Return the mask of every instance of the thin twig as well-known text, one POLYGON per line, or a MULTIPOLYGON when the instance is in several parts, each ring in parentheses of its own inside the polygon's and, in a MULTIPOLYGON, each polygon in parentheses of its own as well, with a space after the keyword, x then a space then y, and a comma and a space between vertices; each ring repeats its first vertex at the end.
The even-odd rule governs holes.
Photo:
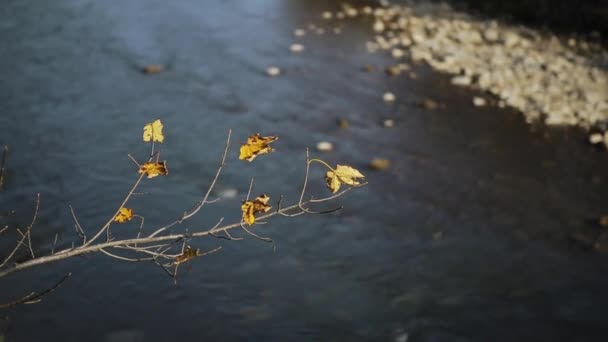
POLYGON ((241 221, 241 228, 246 232, 256 238, 266 242, 271 242, 272 244, 273 240, 270 238, 266 237, 262 237, 248 230, 244 225, 242 219, 241 221))
POLYGON ((8 157, 8 152, 9 150, 7 145, 4 145, 3 150, 2 160, 0 166, 0 191, 3 191, 4 179, 5 179, 6 165, 8 157))
POLYGON ((229 130, 223 154, 221 160, 220 164, 212 181, 205 194, 201 200, 192 208, 184 212, 182 216, 178 219, 164 226, 157 229, 151 234, 148 237, 152 238, 172 227, 179 224, 193 216, 198 213, 205 204, 209 203, 208 199, 214 187, 217 182, 222 171, 225 165, 225 163, 229 149, 231 136, 231 130, 229 130))
POLYGON ((77 218, 73 208, 70 204, 69 206, 74 222, 74 226, 77 233, 79 237, 83 239, 83 244, 85 244, 87 238, 85 233, 77 218))
POLYGON ((133 262, 150 261, 155 259, 153 258, 139 258, 137 259, 124 257, 116 255, 107 251, 103 249, 100 249, 99 251, 113 258, 119 259, 120 260, 133 262))
POLYGON ((36 221, 40 204, 40 193, 37 194, 35 209, 33 217, 31 222, 27 229, 28 246, 31 254, 32 260, 33 258, 34 260, 35 256, 32 246, 31 237, 32 228, 36 221))
POLYGON ((54 291, 62 285, 71 275, 71 273, 68 273, 62 278, 53 286, 39 293, 33 292, 19 299, 9 303, 4 304, 0 304, 0 309, 6 308, 22 304, 29 304, 36 303, 40 301, 42 297, 54 291))
POLYGON ((54 253, 54 251, 57 241, 58 237, 58 233, 56 233, 55 236, 51 251, 51 255, 55 254, 54 253))
POLYGON ((145 174, 143 172, 137 179, 133 186, 131 188, 119 207, 114 214, 102 227, 93 238, 92 238, 87 242, 83 244, 83 248, 89 246, 110 227, 116 216, 120 213, 120 209, 123 208, 130 198, 135 190, 139 185, 143 178, 145 174))

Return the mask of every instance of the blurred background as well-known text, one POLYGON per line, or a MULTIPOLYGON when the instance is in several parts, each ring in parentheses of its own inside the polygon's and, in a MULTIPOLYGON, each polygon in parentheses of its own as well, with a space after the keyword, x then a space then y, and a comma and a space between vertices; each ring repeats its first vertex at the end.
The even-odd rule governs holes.
MULTIPOLYGON (((146 219, 145 231, 174 220, 198 200, 214 176, 229 128, 233 130, 233 146, 214 195, 224 199, 206 207, 184 227, 191 231, 203 229, 225 216, 226 222, 238 221, 251 176, 255 178, 254 194, 284 195, 287 203, 296 201, 304 174, 306 149, 331 164, 350 164, 365 173, 369 184, 336 200, 345 209, 331 214, 272 219, 254 231, 274 239, 277 248, 236 230, 243 241, 200 239, 191 244, 204 250, 222 246, 222 251, 196 260, 183 267, 176 285, 157 265, 125 263, 100 255, 89 255, 17 273, 0 280, 0 303, 51 285, 69 271, 73 277, 37 305, 25 305, 0 312, 0 341, 109 341, 236 340, 425 341, 605 341, 607 337, 608 255, 600 218, 608 214, 608 160, 605 148, 588 144, 588 133, 579 127, 551 127, 539 122, 528 124, 515 108, 472 105, 471 97, 494 98, 478 90, 452 85, 449 77, 422 64, 412 64, 409 76, 389 77, 380 68, 395 63, 389 54, 369 54, 365 43, 373 38, 372 19, 359 15, 337 24, 322 21, 322 11, 340 11, 340 2, 315 0, 231 0, 177 1, 5 0, 0 8, 0 144, 9 146, 4 189, 0 194, 0 225, 25 226, 30 222, 37 192, 42 200, 32 244, 47 254, 57 233, 58 249, 69 247, 76 238, 68 205, 73 206, 85 230, 93 231, 110 218, 138 174, 127 153, 142 161, 150 150, 141 140, 142 126, 160 117, 166 126, 161 158, 167 160, 170 175, 146 181, 130 205, 146 219), (279 136, 275 152, 248 163, 238 160, 238 145, 256 133, 279 136), (149 65, 163 66, 159 74, 141 73, 149 65), (317 151, 318 142, 331 142, 331 151, 317 151), (268 77, 267 67, 280 67, 279 77, 268 77), (369 166, 374 159, 389 161, 388 167, 369 166), (289 50, 294 42, 305 47, 299 54, 289 50), (387 91, 397 98, 388 104, 382 98, 387 91), (308 32, 300 38, 293 33, 298 27, 308 32)), ((608 18, 605 1, 455 1, 454 7, 480 16, 527 24, 540 30, 605 42, 608 18)), ((309 190, 316 198, 326 194, 322 168, 313 167, 309 190)), ((15 243, 13 235, 0 237, 0 256, 5 256, 15 243)), ((380 6, 374 1, 350 1, 351 6, 380 6)), ((114 227, 117 236, 137 225, 114 227)))

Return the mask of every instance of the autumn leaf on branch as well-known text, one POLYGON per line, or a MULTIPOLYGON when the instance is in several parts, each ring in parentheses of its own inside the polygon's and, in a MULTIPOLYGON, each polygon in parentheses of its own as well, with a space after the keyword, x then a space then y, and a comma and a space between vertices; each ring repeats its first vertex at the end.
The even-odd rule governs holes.
POLYGON ((149 142, 151 141, 156 142, 163 143, 164 139, 163 131, 163 125, 160 119, 158 119, 153 122, 149 123, 144 126, 143 133, 143 142, 149 142))
POLYGON ((342 184, 349 185, 360 185, 359 178, 364 178, 365 176, 355 169, 349 166, 345 165, 339 165, 333 170, 327 171, 325 178, 327 183, 327 187, 334 193, 338 191, 342 184))
POLYGON ((181 255, 178 255, 175 259, 175 264, 180 264, 184 262, 188 261, 196 257, 201 255, 200 249, 194 249, 190 246, 186 246, 186 247, 181 255))
POLYGON ((124 223, 132 220, 134 213, 133 215, 133 210, 128 208, 123 207, 119 209, 119 212, 114 219, 114 221, 120 223, 124 223))
POLYGON ((253 225, 255 222, 255 214, 260 213, 265 213, 269 211, 272 207, 267 204, 270 199, 270 197, 266 194, 256 197, 254 201, 246 201, 242 204, 241 209, 243 214, 242 217, 243 221, 249 225, 253 225))
POLYGON ((168 174, 168 170, 166 166, 166 162, 162 161, 164 162, 149 162, 144 164, 139 167, 138 173, 147 175, 147 178, 153 178, 159 175, 166 175, 168 174))
POLYGON ((250 162, 254 160, 258 155, 265 154, 272 152, 274 150, 268 145, 279 138, 274 136, 269 136, 263 137, 258 133, 251 136, 247 139, 247 143, 243 144, 240 149, 239 160, 246 160, 250 162))

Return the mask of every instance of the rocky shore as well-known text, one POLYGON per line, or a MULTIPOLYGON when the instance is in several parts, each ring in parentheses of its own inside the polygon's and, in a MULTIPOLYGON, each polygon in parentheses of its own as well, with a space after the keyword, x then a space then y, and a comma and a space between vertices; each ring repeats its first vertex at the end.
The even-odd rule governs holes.
POLYGON ((452 81, 454 85, 479 89, 494 95, 496 101, 490 101, 488 105, 511 106, 522 112, 528 122, 542 121, 548 125, 579 126, 589 131, 590 143, 608 145, 608 53, 601 45, 572 37, 560 37, 553 34, 476 17, 456 11, 446 4, 419 4, 411 2, 398 6, 385 1, 378 7, 355 7, 344 3, 339 11, 322 13, 323 20, 339 20, 361 16, 367 16, 376 38, 366 44, 371 53, 384 52, 391 54, 398 64, 408 60, 415 63, 424 62, 436 70, 453 75, 452 81))

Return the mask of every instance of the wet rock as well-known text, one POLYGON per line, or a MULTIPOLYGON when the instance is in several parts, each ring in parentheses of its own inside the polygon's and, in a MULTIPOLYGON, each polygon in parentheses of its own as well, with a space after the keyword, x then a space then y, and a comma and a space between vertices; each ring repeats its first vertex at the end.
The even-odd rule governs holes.
POLYGON ((466 76, 456 76, 451 79, 451 83, 454 85, 463 86, 470 86, 472 81, 470 77, 466 76))
POLYGON ((147 74, 156 74, 160 73, 164 71, 164 69, 162 65, 158 65, 154 64, 155 65, 149 65, 142 68, 142 73, 147 74))
POLYGON ((267 75, 272 77, 280 75, 281 71, 278 67, 270 67, 266 69, 266 73, 267 75))
POLYGON ((367 72, 372 72, 376 70, 376 68, 372 65, 367 64, 362 67, 362 71, 367 72))
POLYGON ((383 22, 379 20, 377 20, 374 22, 373 29, 374 31, 380 33, 384 31, 385 30, 385 26, 383 22))
POLYGON ((352 7, 349 7, 344 10, 346 15, 349 17, 356 17, 358 14, 358 10, 352 7))
POLYGON ((304 50, 304 46, 301 44, 299 44, 295 43, 297 44, 292 44, 290 47, 290 51, 296 53, 302 52, 304 50))
POLYGON ((384 119, 382 123, 384 128, 391 128, 395 126, 395 124, 394 120, 390 119, 384 119))
POLYGON ((473 102, 474 106, 479 107, 486 106, 487 103, 485 99, 481 97, 473 97, 473 102))
POLYGON ((386 72, 388 75, 392 76, 396 76, 400 74, 402 70, 399 66, 396 65, 394 66, 387 67, 386 72))
POLYGON ((385 93, 384 92, 383 99, 386 102, 394 102, 396 99, 395 95, 393 93, 389 92, 385 93))
POLYGON ((592 144, 599 144, 604 142, 604 135, 601 133, 594 133, 589 136, 589 142, 592 144))
POLYGON ((424 99, 424 100, 420 102, 420 106, 425 109, 430 110, 434 110, 438 108, 439 108, 439 104, 435 101, 431 99, 424 99))
POLYGON ((390 160, 383 158, 375 158, 371 160, 369 165, 371 169, 381 171, 386 170, 390 167, 391 163, 390 160))
POLYGON ((338 119, 337 122, 339 128, 345 129, 349 127, 349 122, 345 119, 338 119))
POLYGON ((391 53, 393 57, 393 58, 397 59, 402 58, 405 54, 405 52, 403 50, 396 48, 392 50, 391 53))
POLYGON ((316 147, 317 151, 322 152, 329 152, 333 150, 334 148, 332 142, 322 141, 316 144, 316 147))
POLYGON ((229 188, 228 189, 224 189, 219 192, 219 197, 225 199, 229 199, 236 198, 238 195, 238 191, 237 189, 229 188))

